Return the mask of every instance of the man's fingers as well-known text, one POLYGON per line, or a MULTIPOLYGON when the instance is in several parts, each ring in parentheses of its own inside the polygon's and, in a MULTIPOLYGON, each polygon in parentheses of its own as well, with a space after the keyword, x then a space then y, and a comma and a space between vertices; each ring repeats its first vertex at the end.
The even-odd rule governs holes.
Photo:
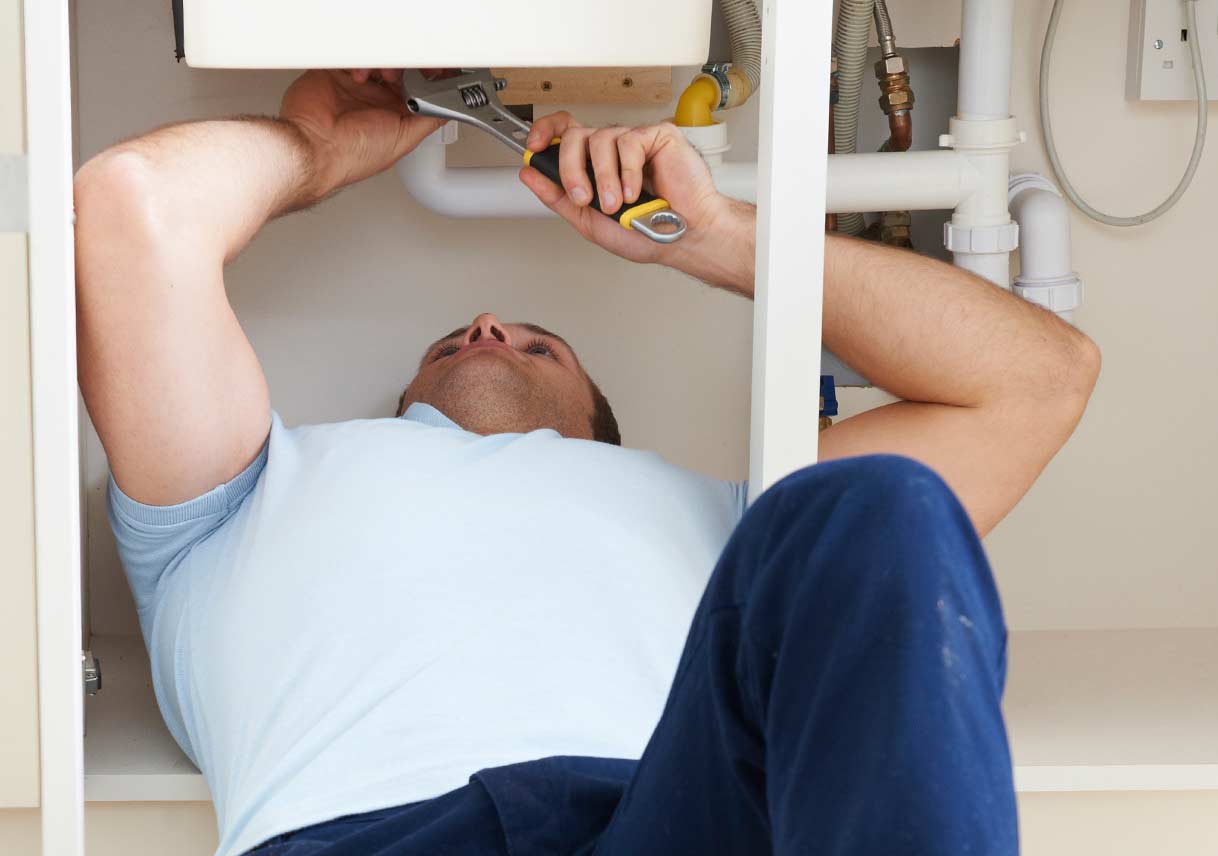
POLYGON ((592 185, 586 171, 587 157, 587 141, 593 132, 589 129, 569 127, 563 136, 559 151, 559 171, 562 184, 572 202, 581 207, 587 205, 592 200, 592 185))
POLYGON ((583 231, 582 227, 585 210, 578 207, 570 200, 565 192, 553 182, 535 169, 526 166, 519 171, 520 179, 545 205, 578 230, 583 231))
POLYGON ((370 69, 350 69, 349 73, 353 81, 358 84, 364 84, 369 80, 372 70, 370 69))
POLYGON ((653 127, 631 129, 616 140, 620 165, 620 174, 624 197, 628 203, 637 200, 642 190, 643 171, 654 145, 657 130, 653 127))
POLYGON ((425 137, 432 133, 443 125, 445 120, 431 117, 416 116, 408 113, 400 121, 399 132, 395 143, 393 160, 397 160, 413 151, 422 141, 425 137))
POLYGON ((622 135, 617 141, 621 180, 624 198, 629 203, 637 200, 641 191, 643 174, 647 154, 645 145, 638 130, 622 135))
POLYGON ((527 138, 526 147, 535 152, 543 150, 548 147, 553 139, 562 137, 569 128, 579 128, 579 124, 569 112, 561 111, 536 119, 527 138))
POLYGON ((595 174, 601 209, 606 214, 612 214, 619 209, 623 200, 623 190, 619 174, 620 168, 616 140, 627 132, 626 128, 602 128, 590 137, 588 144, 588 152, 595 174))
POLYGON ((520 180, 548 207, 553 208, 567 198, 562 188, 533 168, 525 166, 519 172, 520 180))
POLYGON ((380 71, 382 80, 383 80, 387 83, 396 83, 400 82, 402 73, 401 69, 381 69, 380 71))

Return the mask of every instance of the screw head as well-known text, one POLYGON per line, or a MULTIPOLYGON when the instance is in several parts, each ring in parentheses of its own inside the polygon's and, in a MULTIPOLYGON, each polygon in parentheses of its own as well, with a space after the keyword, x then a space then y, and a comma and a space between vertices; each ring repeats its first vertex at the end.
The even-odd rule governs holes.
POLYGON ((1164 41, 1161 39, 1156 39, 1153 43, 1154 49, 1159 50, 1163 49, 1164 45, 1164 41))

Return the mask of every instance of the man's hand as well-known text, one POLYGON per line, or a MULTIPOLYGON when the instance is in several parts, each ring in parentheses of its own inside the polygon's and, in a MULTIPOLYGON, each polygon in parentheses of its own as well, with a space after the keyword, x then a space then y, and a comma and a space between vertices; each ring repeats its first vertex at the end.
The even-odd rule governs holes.
POLYGON ((309 71, 296 80, 284 95, 279 118, 292 124, 302 133, 313 154, 314 186, 308 190, 317 200, 331 192, 380 172, 414 149, 420 141, 443 123, 439 120, 415 116, 408 111, 402 99, 399 70, 362 70, 351 71, 309 71))
MULTIPOLYGON (((634 262, 656 262, 684 269, 683 259, 696 247, 702 248, 709 236, 722 228, 730 217, 731 202, 717 192, 706 165, 677 129, 669 123, 636 128, 613 127, 597 129, 583 128, 566 112, 560 112, 539 119, 533 126, 526 146, 533 151, 545 150, 554 138, 561 138, 560 171, 564 187, 559 187, 531 167, 522 168, 520 179, 546 204, 589 240, 615 254, 634 262), (588 207, 593 190, 585 168, 590 159, 594 170, 597 190, 604 213, 611 215, 637 200, 645 184, 687 220, 688 234, 672 245, 659 244, 588 207)), ((748 259, 751 279, 752 257, 748 259)))

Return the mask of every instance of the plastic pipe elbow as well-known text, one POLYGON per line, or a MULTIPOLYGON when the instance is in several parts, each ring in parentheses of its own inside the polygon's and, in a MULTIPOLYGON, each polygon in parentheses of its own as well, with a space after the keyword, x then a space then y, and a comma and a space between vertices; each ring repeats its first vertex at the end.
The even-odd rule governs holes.
POLYGON ((1069 209, 1052 182, 1036 174, 1011 176, 1009 187, 1010 216, 1019 224, 1020 236, 1019 250, 1021 271, 1013 284, 1013 292, 1058 314, 1065 320, 1073 324, 1073 311, 1081 304, 1083 297, 1083 284, 1077 273, 1072 270, 1069 209))
POLYGON ((692 81, 679 98, 674 117, 674 124, 680 127, 702 127, 714 124, 712 113, 719 105, 721 98, 720 86, 710 75, 699 75, 692 81))

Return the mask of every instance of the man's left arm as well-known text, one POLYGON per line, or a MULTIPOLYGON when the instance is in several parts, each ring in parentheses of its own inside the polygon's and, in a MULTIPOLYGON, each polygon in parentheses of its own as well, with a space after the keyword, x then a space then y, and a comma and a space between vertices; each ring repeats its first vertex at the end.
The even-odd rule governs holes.
MULTIPOLYGON (((1090 339, 1053 315, 959 268, 906 251, 833 235, 825 238, 823 343, 874 383, 903 400, 845 420, 820 434, 820 460, 879 453, 900 454, 919 460, 939 473, 957 494, 979 533, 985 534, 1012 509, 1075 429, 1099 373, 1099 350, 1090 339)), ((563 136, 564 191, 529 169, 521 176, 540 198, 592 241, 632 261, 663 263, 712 284, 752 298, 755 251, 755 209, 717 194, 702 161, 674 127, 583 129, 562 113, 536 123, 532 148, 544 147, 553 136, 563 136), (629 203, 637 196, 646 170, 657 194, 667 199, 689 220, 690 232, 673 246, 657 245, 585 207, 590 184, 583 170, 584 157, 592 158, 600 198, 629 203)))

